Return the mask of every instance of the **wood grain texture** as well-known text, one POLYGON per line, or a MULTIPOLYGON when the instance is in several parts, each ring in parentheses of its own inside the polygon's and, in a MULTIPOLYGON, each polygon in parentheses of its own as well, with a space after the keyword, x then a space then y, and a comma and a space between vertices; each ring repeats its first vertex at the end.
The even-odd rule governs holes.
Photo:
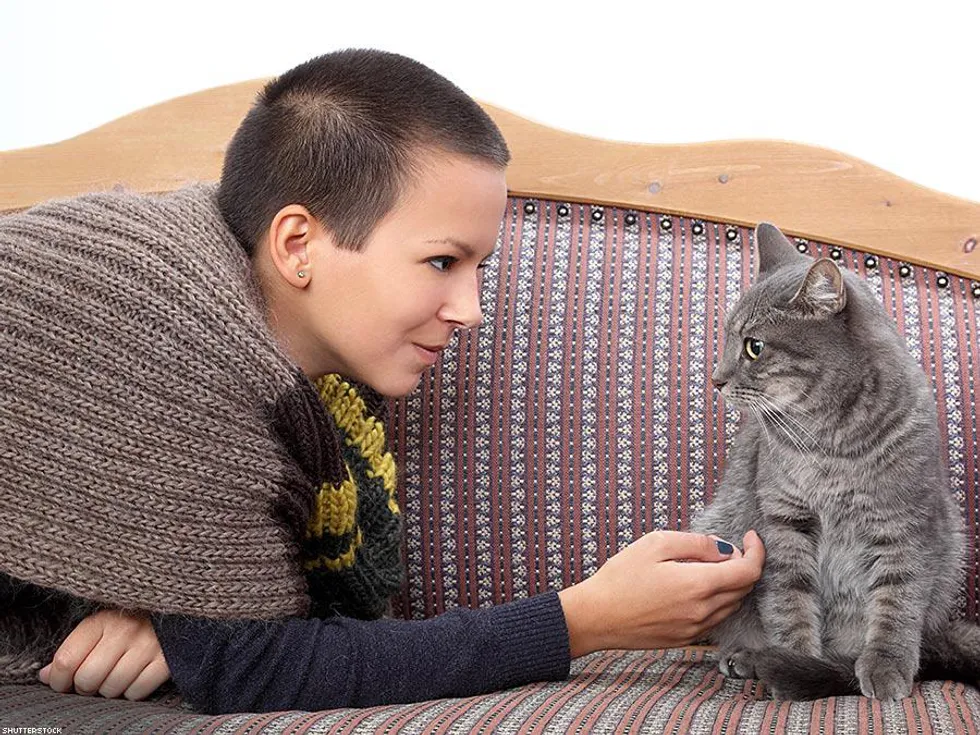
MULTIPOLYGON (((586 137, 544 126, 491 105, 484 105, 503 131, 513 154, 507 182, 514 195, 622 206, 745 225, 771 220, 791 235, 847 246, 973 278, 980 278, 980 203, 946 195, 909 182, 857 158, 823 148, 778 141, 735 141, 680 145, 631 144, 586 137)), ((49 145, 0 153, 0 211, 23 208, 43 200, 122 185, 141 191, 168 191, 190 182, 217 179, 227 142, 265 80, 255 80, 190 94, 136 112, 71 139, 49 145)))

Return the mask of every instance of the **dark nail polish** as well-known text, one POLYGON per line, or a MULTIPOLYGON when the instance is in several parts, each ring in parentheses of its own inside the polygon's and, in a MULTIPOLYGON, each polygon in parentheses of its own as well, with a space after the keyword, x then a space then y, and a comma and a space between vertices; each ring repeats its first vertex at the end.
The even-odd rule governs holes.
POLYGON ((718 549, 721 554, 726 555, 732 554, 734 551, 733 545, 727 542, 719 540, 716 540, 716 544, 718 549))

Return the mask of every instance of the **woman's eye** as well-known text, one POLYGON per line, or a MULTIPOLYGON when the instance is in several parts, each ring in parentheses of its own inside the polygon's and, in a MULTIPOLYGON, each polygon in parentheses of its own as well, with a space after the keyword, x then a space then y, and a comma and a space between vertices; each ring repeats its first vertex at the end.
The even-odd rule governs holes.
POLYGON ((750 360, 758 360, 764 347, 764 342, 761 340, 749 337, 744 340, 744 349, 745 353, 750 360))
POLYGON ((448 271, 456 261, 456 258, 449 256, 437 256, 439 257, 432 258, 428 261, 433 267, 440 271, 448 271))

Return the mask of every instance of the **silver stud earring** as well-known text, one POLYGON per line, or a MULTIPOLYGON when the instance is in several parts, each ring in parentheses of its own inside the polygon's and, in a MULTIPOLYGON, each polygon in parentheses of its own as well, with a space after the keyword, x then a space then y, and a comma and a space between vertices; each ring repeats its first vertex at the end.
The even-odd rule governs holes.
POLYGON ((300 270, 296 274, 298 278, 306 278, 308 273, 304 270, 300 270))

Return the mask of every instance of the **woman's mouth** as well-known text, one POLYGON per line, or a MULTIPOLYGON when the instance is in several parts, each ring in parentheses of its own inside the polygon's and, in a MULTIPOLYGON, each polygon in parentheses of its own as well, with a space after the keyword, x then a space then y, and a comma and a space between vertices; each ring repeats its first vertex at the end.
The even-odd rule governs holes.
POLYGON ((420 356, 427 365, 434 365, 437 361, 445 345, 424 345, 413 343, 413 345, 420 356))

